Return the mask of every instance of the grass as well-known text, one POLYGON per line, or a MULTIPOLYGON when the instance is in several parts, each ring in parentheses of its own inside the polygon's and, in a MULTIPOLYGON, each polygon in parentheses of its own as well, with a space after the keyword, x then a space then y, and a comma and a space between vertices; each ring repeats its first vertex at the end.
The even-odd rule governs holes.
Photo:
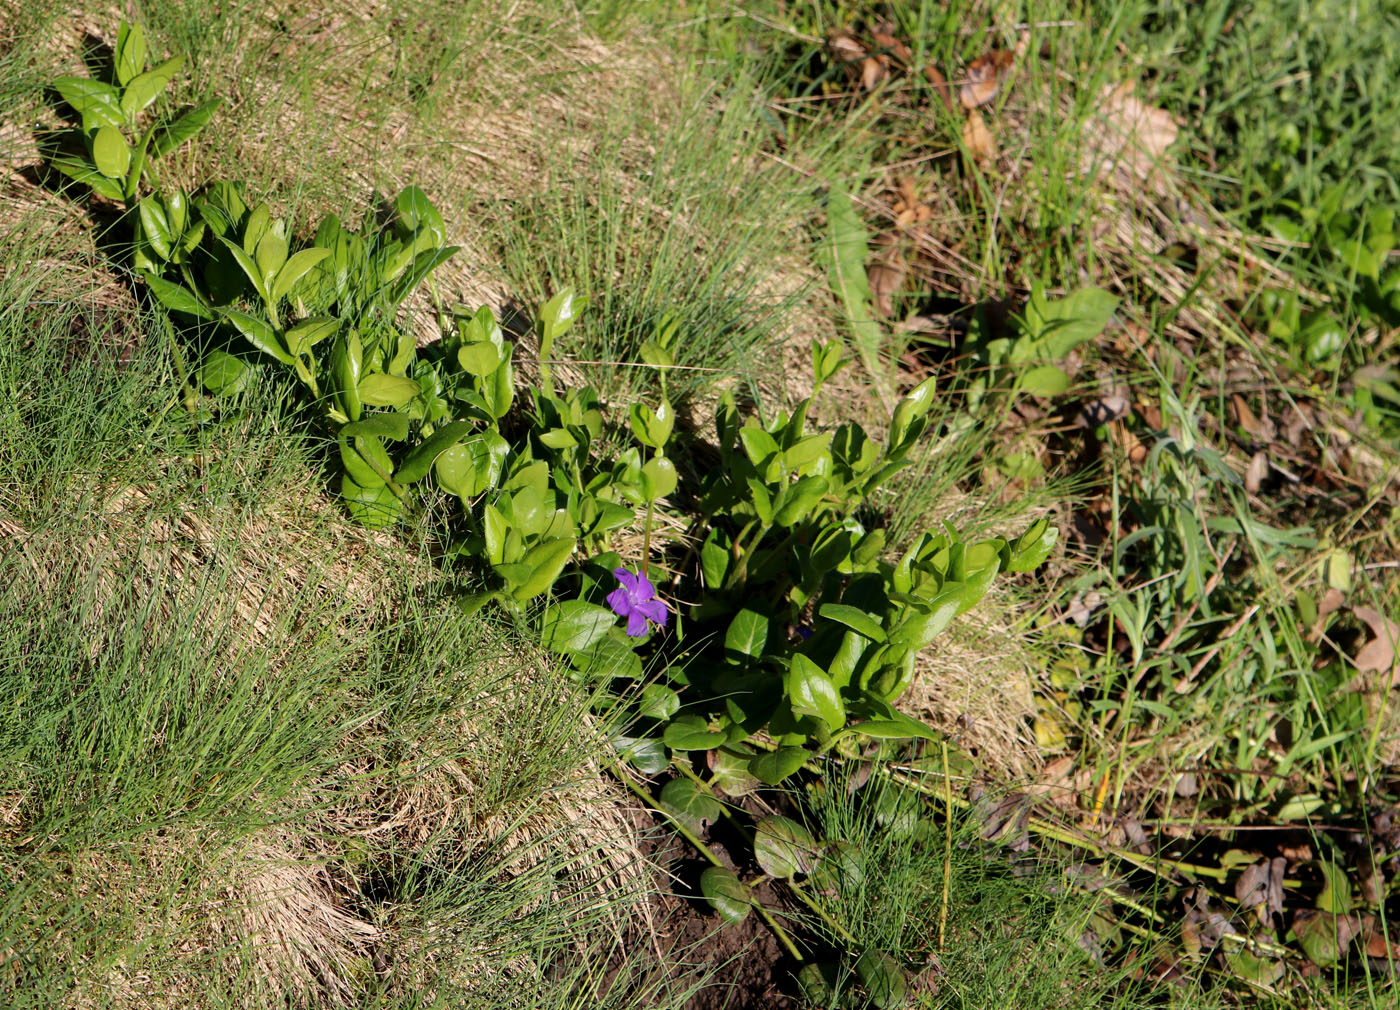
MULTIPOLYGON (((1394 160, 1394 5, 1030 5, 1011 17, 974 4, 694 4, 682 14, 483 2, 398 4, 391 12, 137 5, 158 49, 188 57, 182 103, 225 97, 224 123, 169 170, 189 186, 230 165, 308 232, 325 210, 365 212, 410 180, 426 187, 467 250, 415 312, 429 331, 435 305, 486 300, 529 313, 564 284, 594 300, 555 371, 623 405, 650 393, 650 372, 623 367, 664 317, 683 332, 673 393, 690 404, 697 433, 716 385, 736 385, 767 411, 782 408, 809 338, 850 332, 822 262, 829 186, 851 190, 870 234, 869 254, 901 277, 879 322, 881 368, 900 386, 940 375, 938 439, 883 510, 899 541, 952 514, 960 525, 999 530, 1048 512, 1066 543, 1050 572, 995 598, 1005 612, 929 667, 931 716, 985 769, 1018 769, 1038 827, 1008 853, 989 802, 967 806, 946 849, 942 786, 917 801, 878 777, 850 792, 837 776, 812 799, 811 818, 854 861, 804 927, 848 974, 865 950, 892 955, 928 1006, 1387 1005, 1393 960, 1321 956, 1288 932, 1298 911, 1333 910, 1337 890, 1393 934, 1393 841, 1378 818, 1396 800, 1396 709, 1379 679, 1348 664, 1372 636, 1361 613, 1399 611, 1395 406, 1363 396, 1368 369, 1395 365, 1395 317, 1347 244, 1371 240, 1400 195, 1394 160), (1074 384, 1051 398, 981 388, 977 343, 1009 335, 1035 281, 1060 293, 1095 284, 1122 297, 1116 323, 1064 363, 1074 384), (1176 118, 1181 137, 1156 175, 1127 178, 1084 170, 1108 129, 1106 89, 1123 83, 1176 118), (996 150, 975 152, 956 93, 971 60, 1020 45, 1016 75, 982 111, 996 150), (1286 905, 1266 928, 1239 910, 1240 869, 1284 853, 1286 905), (1209 913, 1291 953, 1253 977, 1230 945, 1190 949, 1209 913), (1341 349, 1315 357, 1266 298, 1288 291, 1345 330, 1341 349), (1018 705, 967 711, 947 701, 994 667, 1025 688, 1018 705), (888 80, 868 91, 828 44, 835 29, 887 60, 888 80), (1080 424, 1081 408, 1117 398, 1120 416, 1080 424), (871 37, 885 18, 908 57, 871 37), (924 65, 954 81, 947 107, 924 65), (926 217, 896 209, 911 191, 926 217)), ((686 1006, 694 983, 650 945, 656 886, 620 792, 601 775, 587 696, 549 668, 520 630, 456 617, 453 575, 431 557, 425 529, 373 536, 345 523, 322 487, 325 449, 300 436, 290 395, 267 380, 216 420, 187 414, 163 316, 145 312, 100 249, 102 224, 13 179, 14 208, 0 208, 0 534, 0 666, 8 698, 0 724, 0 986, 8 1005, 686 1006)), ((79 59, 77 22, 35 10, 14 15, 0 40, 0 109, 9 125, 47 116, 41 84, 79 59)), ((851 371, 828 391, 823 413, 872 415, 868 377, 851 371)), ((17 164, 32 160, 27 133, 10 126, 3 142, 17 164)))

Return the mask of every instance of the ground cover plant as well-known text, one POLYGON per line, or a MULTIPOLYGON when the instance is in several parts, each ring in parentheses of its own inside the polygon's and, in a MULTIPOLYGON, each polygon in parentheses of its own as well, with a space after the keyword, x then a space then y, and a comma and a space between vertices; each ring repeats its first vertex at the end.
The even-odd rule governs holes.
POLYGON ((6 34, 6 140, 16 151, 3 273, 13 440, 5 496, 9 718, 3 981, 15 1005, 269 1005, 1054 1005, 1383 1004, 1393 994, 1395 522, 1393 179, 1369 148, 1390 115, 1368 72, 1320 37, 1290 49, 1268 17, 1215 4, 1183 16, 1147 5, 999 13, 972 4, 695 6, 672 24, 635 11, 423 5, 388 12, 152 10, 84 25, 21 11, 6 34), (1269 76, 1175 58, 1180 37, 1266 53, 1274 77, 1298 73, 1316 102, 1254 86, 1269 76), (467 56, 522 65, 509 85, 467 68, 467 56), (252 138, 295 138, 306 173, 252 138), (1253 153, 1298 126, 1275 165, 1253 153), (676 861, 673 886, 652 874, 647 854, 676 861))

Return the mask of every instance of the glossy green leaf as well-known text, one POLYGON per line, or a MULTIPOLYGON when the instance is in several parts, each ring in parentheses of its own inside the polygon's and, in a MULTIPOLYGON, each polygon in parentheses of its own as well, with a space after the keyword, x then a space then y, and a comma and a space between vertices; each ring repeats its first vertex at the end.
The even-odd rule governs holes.
POLYGON ((750 609, 744 608, 737 612, 731 620, 726 631, 725 640, 725 652, 742 656, 761 657, 767 642, 769 631, 769 617, 750 609))
POLYGON ((92 155, 97 168, 106 178, 125 180, 131 157, 131 150, 120 130, 112 126, 102 126, 96 132, 92 141, 92 155))
POLYGON ((356 484, 346 473, 341 480, 341 494, 351 517, 362 525, 374 529, 387 527, 395 522, 402 515, 403 505, 387 486, 366 489, 356 484))
POLYGON ((215 318, 213 314, 192 292, 180 285, 167 281, 155 274, 146 274, 143 278, 155 298, 169 310, 184 312, 205 320, 211 320, 215 318))
POLYGON ((63 99, 83 118, 85 131, 89 131, 100 126, 123 127, 127 121, 122 111, 118 92, 109 84, 89 78, 64 76, 54 79, 53 86, 63 99))
POLYGON ((87 185, 100 196, 113 201, 122 201, 126 197, 123 187, 115 181, 107 178, 97 171, 89 162, 68 156, 59 156, 51 159, 50 165, 63 174, 79 182, 87 185))
POLYGON ((848 725, 848 730, 868 736, 874 739, 892 740, 921 739, 937 742, 944 739, 935 729, 917 720, 896 712, 898 718, 869 720, 848 725))
POLYGON ((410 185, 400 192, 395 202, 395 209, 403 225, 411 232, 425 231, 432 237, 434 246, 442 246, 445 242, 445 223, 440 213, 420 187, 410 185))
POLYGON ((1042 288, 1036 285, 1024 313, 1024 336, 1013 344, 1008 361, 1014 365, 1036 360, 1053 361, 1062 359, 1080 344, 1097 337, 1107 325, 1119 302, 1117 297, 1097 288, 1082 289, 1063 298, 1051 301, 1046 299, 1042 288))
POLYGON ((270 292, 272 300, 275 304, 285 297, 296 282, 310 270, 332 253, 329 249, 312 247, 300 251, 287 258, 277 271, 270 292))
POLYGON ((643 774, 654 775, 663 771, 670 765, 670 759, 661 741, 654 738, 632 738, 623 736, 613 738, 612 744, 620 759, 627 762, 643 774))
POLYGON ((580 600, 571 600, 552 604, 546 609, 541 625, 541 644, 547 650, 560 653, 581 652, 590 648, 617 624, 617 616, 610 609, 580 600))
POLYGON ((411 483, 426 477, 441 454, 468 436, 476 429, 474 422, 458 421, 437 428, 430 437, 421 442, 404 460, 398 472, 402 482, 411 483))
POLYGON ((751 759, 748 763, 749 771, 760 781, 769 785, 778 785, 803 767, 811 756, 807 750, 799 747, 780 747, 770 752, 764 752, 751 759))
POLYGON ((160 258, 167 261, 171 259, 174 242, 174 237, 165 212, 158 200, 153 196, 148 196, 142 200, 138 206, 138 210, 143 236, 160 258))
POLYGON ((454 255, 460 247, 453 246, 440 249, 430 249, 422 252, 415 257, 411 265, 391 286, 388 302, 392 306, 398 306, 414 288, 435 269, 454 255))
POLYGON ((339 438, 367 437, 386 438, 396 441, 401 441, 408 437, 409 419, 405 414, 394 412, 378 412, 369 415, 360 420, 342 426, 337 433, 339 438))
POLYGON ((199 378, 202 385, 216 396, 235 394, 247 388, 251 381, 252 371, 248 365, 240 359, 224 351, 216 349, 208 352, 200 365, 199 378))
POLYGON ((1034 523, 1009 548, 1009 558, 1005 570, 1010 573, 1022 573, 1034 570, 1047 559, 1058 538, 1059 530, 1043 518, 1034 523))
POLYGON ((502 361, 500 350, 493 342, 483 340, 464 344, 458 350, 457 357, 460 367, 469 374, 477 376, 485 376, 493 373, 502 361))
POLYGON ((260 297, 265 297, 266 289, 262 276, 253 258, 238 244, 220 235, 219 240, 229 252, 239 267, 250 281, 260 297))
POLYGON ((236 310, 226 309, 220 311, 223 317, 234 325, 250 344, 284 364, 289 365, 293 363, 292 357, 282 345, 275 331, 266 321, 236 310))
MULTIPOLYGON (((673 689, 663 684, 653 683, 643 688, 638 704, 638 715, 662 721, 669 719, 680 710, 680 695, 673 689)), ((615 624, 616 616, 609 611, 609 615, 615 624)))
POLYGON ((821 606, 817 612, 820 617, 840 623, 873 641, 880 642, 885 640, 885 633, 880 624, 872 615, 858 608, 844 604, 829 603, 821 606))
POLYGON ((1043 397, 1053 397, 1061 395, 1070 388, 1071 380, 1067 373, 1055 365, 1041 365, 1029 369, 1020 375, 1017 381, 1017 387, 1020 392, 1043 397))
POLYGON ((383 487, 392 476, 393 465, 381 441, 374 436, 360 436, 352 439, 344 437, 339 438, 340 457, 346 473, 353 482, 361 488, 372 489, 383 487))
POLYGON ((754 837, 754 856, 760 867, 771 876, 782 879, 789 879, 800 873, 809 873, 819 856, 819 849, 810 832, 798 822, 782 816, 773 815, 761 819, 756 826, 754 837))
POLYGON ((723 808, 715 798, 702 790, 690 778, 674 778, 662 788, 659 798, 662 807, 695 834, 701 834, 706 826, 722 817, 723 808))
POLYGON ((748 916, 753 900, 750 890, 732 870, 712 865, 701 874, 700 885, 701 892, 723 920, 731 924, 742 922, 748 916))
POLYGON ((121 108, 125 117, 130 120, 151 104, 183 65, 183 57, 173 57, 154 68, 138 75, 125 85, 121 98, 121 108))
POLYGON ((156 156, 163 156, 199 133, 208 123, 222 104, 222 100, 215 100, 193 108, 159 131, 154 138, 152 149, 156 156))
POLYGON ((115 68, 118 84, 125 85, 145 70, 146 59, 146 43, 142 29, 123 20, 119 25, 115 55, 115 68))
POLYGON ((783 503, 773 515, 773 521, 777 526, 790 527, 805 519, 821 501, 830 486, 827 479, 821 476, 811 475, 800 479, 787 488, 783 503))
POLYGON ((512 595, 517 603, 523 603, 550 590, 575 550, 578 541, 570 537, 543 541, 528 550, 520 562, 530 567, 531 575, 515 588, 512 595))
POLYGON ((642 468, 642 488, 647 501, 652 501, 669 496, 677 488, 678 476, 675 466, 667 457, 659 455, 649 460, 642 468))
POLYGON ((666 728, 663 734, 663 741, 667 747, 682 751, 707 750, 726 744, 726 734, 709 730, 705 723, 697 717, 679 717, 671 722, 666 728))
POLYGON ((390 375, 383 373, 373 373, 362 378, 357 387, 358 396, 362 403, 370 406, 399 407, 408 403, 421 392, 420 383, 406 377, 390 375))
POLYGON ((728 572, 730 560, 730 553, 718 540, 718 531, 712 531, 702 545, 700 554, 702 571, 706 587, 711 590, 719 589, 723 585, 728 572))
POLYGON ((794 713, 810 715, 823 720, 832 731, 839 728, 845 723, 845 711, 839 692, 825 671, 805 655, 797 654, 792 657, 791 664, 786 676, 786 690, 794 713))
POLYGON ((779 453, 779 447, 773 436, 763 429, 753 425, 746 425, 739 429, 739 439, 750 462, 755 466, 760 466, 771 457, 779 453))
POLYGON ((289 350, 293 355, 304 354, 310 351, 315 345, 335 335, 340 328, 340 321, 334 317, 321 315, 307 318, 286 331, 285 336, 289 350))

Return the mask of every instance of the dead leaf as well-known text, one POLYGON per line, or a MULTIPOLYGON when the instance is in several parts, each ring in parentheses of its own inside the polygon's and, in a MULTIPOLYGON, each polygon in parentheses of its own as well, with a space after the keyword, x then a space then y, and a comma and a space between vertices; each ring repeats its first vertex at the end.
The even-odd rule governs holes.
POLYGON ((955 111, 951 96, 951 88, 941 71, 929 64, 923 70, 923 74, 932 86, 949 113, 955 111))
POLYGON ((1238 425, 1258 441, 1263 442, 1272 441, 1275 435, 1274 426, 1266 420, 1261 420, 1255 416, 1242 395, 1235 393, 1232 397, 1232 405, 1238 425))
POLYGON ((1129 402, 1124 396, 1110 395, 1086 403, 1081 409, 1075 422, 1078 427, 1091 428, 1110 423, 1124 416, 1129 408, 1129 402))
POLYGON ((959 99, 965 108, 971 110, 991 102, 997 95, 1003 78, 1014 62, 1015 53, 1008 50, 991 50, 974 60, 968 66, 965 73, 965 81, 959 91, 959 99))
POLYGON ((977 161, 992 162, 997 158, 997 145, 980 112, 974 108, 968 111, 968 116, 963 128, 962 137, 964 145, 977 161))
MULTIPOLYGON (((1353 613, 1367 625, 1375 637, 1358 652, 1354 660, 1357 669, 1363 672, 1390 672, 1395 665, 1397 646, 1400 642, 1400 625, 1371 607, 1353 607, 1353 613)), ((1396 680, 1392 673, 1391 684, 1396 680)))
POLYGON ((1089 166, 1091 173, 1105 177, 1117 173, 1141 181, 1148 180, 1162 162, 1168 149, 1178 136, 1178 126, 1167 111, 1146 105, 1133 94, 1133 82, 1125 82, 1115 87, 1106 85, 1101 93, 1095 120, 1086 124, 1086 138, 1097 163, 1089 166))
POLYGON ((1269 912, 1268 902, 1270 877, 1268 861, 1262 861, 1246 867, 1236 882, 1235 895, 1243 913, 1255 909, 1261 925, 1267 925, 1269 912))
POLYGON ((889 77, 888 60, 878 56, 871 56, 864 59, 861 63, 861 84, 863 89, 867 91, 873 90, 889 77))
POLYGON ((1257 494, 1269 472, 1269 466, 1267 454, 1261 450, 1254 453, 1247 467, 1244 479, 1246 490, 1251 494, 1257 494))
POLYGON ((867 271, 867 278, 874 306, 879 314, 887 318, 894 315, 893 297, 903 285, 908 272, 904 259, 898 247, 893 247, 885 256, 871 264, 867 271))

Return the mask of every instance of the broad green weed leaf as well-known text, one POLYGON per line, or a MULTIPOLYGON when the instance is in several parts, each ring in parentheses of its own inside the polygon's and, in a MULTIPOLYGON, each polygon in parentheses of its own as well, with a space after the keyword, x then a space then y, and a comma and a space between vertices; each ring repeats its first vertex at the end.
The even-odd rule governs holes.
POLYGON ((146 44, 143 29, 124 20, 120 23, 115 51, 115 67, 118 83, 124 86, 145 70, 146 44))
POLYGON ((418 445, 405 459, 399 470, 400 479, 406 483, 413 483, 427 476, 440 455, 472 433, 476 426, 473 422, 459 421, 437 428, 430 437, 418 445))
POLYGON ((642 487, 647 500, 652 501, 669 496, 677 488, 678 476, 675 466, 667 457, 659 455, 649 460, 642 468, 642 487))
MULTIPOLYGON (((287 240, 277 229, 268 229, 257 243, 254 258, 263 280, 265 290, 271 291, 271 286, 278 273, 286 262, 289 248, 287 240)), ((275 303, 278 299, 269 297, 275 303)))
POLYGON ((1022 364, 1033 360, 1054 361, 1062 359, 1080 344, 1097 337, 1107 325, 1120 300, 1106 291, 1094 288, 1081 289, 1061 299, 1050 301, 1045 299, 1043 290, 1037 285, 1026 307, 1024 319, 1024 335, 1013 344, 1009 358, 1011 364, 1022 364))
POLYGON ((798 822, 782 816, 774 815, 760 819, 755 829, 754 852, 756 860, 765 873, 780 879, 789 879, 800 873, 808 873, 815 864, 820 852, 810 832, 798 822))
POLYGON ((125 117, 130 120, 150 105, 183 65, 183 57, 173 57, 149 71, 138 75, 125 85, 121 99, 121 108, 125 117))
POLYGON ((419 187, 411 185, 400 192, 395 202, 395 209, 402 223, 410 232, 427 231, 432 237, 436 246, 445 244, 445 224, 441 215, 426 195, 419 187))
POLYGON ((131 161, 131 150, 120 130, 111 126, 101 126, 93 137, 92 149, 93 159, 98 170, 109 179, 124 181, 131 161))
POLYGON ((341 459, 347 475, 361 488, 370 489, 382 487, 392 476, 393 464, 379 439, 371 436, 362 436, 351 439, 342 437, 339 441, 341 459))
POLYGON ((617 616, 610 609, 580 600, 571 600, 550 605, 546 610, 541 625, 541 645, 548 650, 561 653, 582 652, 588 649, 607 634, 617 624, 617 616))
POLYGON ((227 249, 245 275, 253 285, 255 291, 266 301, 266 288, 261 274, 252 257, 238 244, 220 235, 219 240, 227 249))
MULTIPOLYGON (((638 715, 662 721, 671 718, 680 710, 680 695, 673 689, 663 684, 656 683, 647 685, 643 690, 638 706, 638 715)), ((609 614, 615 624, 616 617, 609 610, 609 614)))
POLYGON ((85 132, 100 126, 123 127, 126 122, 116 89, 106 83, 88 78, 65 76, 53 80, 53 86, 60 95, 83 119, 85 132))
POLYGON ((781 747, 769 752, 765 752, 756 756, 749 761, 748 768, 757 779, 769 785, 778 785, 804 766, 811 755, 805 749, 797 747, 781 747))
POLYGON ((522 559, 522 563, 530 567, 532 574, 517 587, 512 594, 517 603, 524 602, 547 591, 551 588, 576 548, 577 542, 574 538, 560 538, 540 543, 528 550, 522 559))
POLYGON ((813 716, 823 720, 832 731, 839 728, 845 723, 845 711, 838 691, 827 673, 805 655, 797 654, 792 657, 791 665, 787 674, 787 692, 794 713, 813 716))
POLYGON ((745 608, 737 612, 731 620, 725 635, 725 652, 755 658, 761 656, 766 645, 769 631, 769 618, 753 610, 745 608))
POLYGON ((872 641, 883 642, 886 636, 880 624, 873 616, 858 608, 843 604, 823 604, 818 611, 819 616, 839 623, 853 630, 872 641))
POLYGON ((470 375, 485 376, 491 374, 501 364, 501 356, 499 348, 491 342, 482 340, 463 344, 458 350, 457 359, 461 368, 470 375))
POLYGON ((124 188, 118 183, 105 177, 88 162, 69 156, 61 156, 50 159, 51 166, 69 177, 92 188, 99 195, 112 201, 122 201, 125 197, 124 188))
POLYGON ((620 759, 627 762, 643 774, 654 775, 664 771, 671 763, 662 741, 652 738, 631 738, 626 736, 613 738, 612 744, 620 759))
POLYGON ((207 353, 200 367, 199 376, 201 383, 215 396, 230 395, 246 389, 251 379, 252 371, 247 364, 240 359, 224 351, 216 349, 207 353))
POLYGON ((387 527, 396 521, 403 512, 403 504, 387 486, 367 489, 357 485, 346 473, 341 480, 341 493, 351 517, 364 526, 374 529, 387 527))
POLYGON ((406 415, 395 412, 377 412, 357 421, 344 425, 338 432, 338 437, 346 438, 367 436, 401 441, 408 437, 409 419, 406 415))
POLYGON ((711 905, 725 922, 732 924, 742 922, 748 915, 753 903, 751 892, 733 871, 726 868, 711 866, 702 873, 700 883, 701 891, 711 905))
POLYGON ((875 1008, 902 1007, 906 1005, 908 998, 908 983, 903 969, 891 956, 881 951, 867 950, 856 960, 855 971, 865 989, 871 1003, 875 1008))
POLYGON ((789 527, 805 519, 820 502, 827 492, 829 484, 825 477, 813 475, 801 479, 787 488, 783 503, 773 515, 773 522, 778 526, 789 527))
POLYGON ((383 373, 375 373, 366 376, 360 380, 357 390, 360 401, 367 406, 399 407, 408 403, 421 392, 420 383, 406 377, 390 375, 383 373))
POLYGON ((282 346, 274 329, 265 321, 237 310, 223 309, 222 316, 234 325, 239 331, 253 346, 286 365, 293 365, 293 359, 286 349, 282 346))
POLYGON ((1050 397, 1062 395, 1070 388, 1071 380, 1063 370, 1053 365, 1041 365, 1029 369, 1022 374, 1017 381, 1018 390, 1031 395, 1050 397))
POLYGON ((182 286, 165 280, 154 274, 144 275, 144 280, 154 296, 163 306, 170 310, 184 312, 205 320, 211 320, 215 318, 212 312, 191 292, 182 286))
POLYGON ((174 238, 164 210, 154 196, 148 196, 141 201, 138 207, 143 236, 160 258, 169 262, 172 254, 174 238))
POLYGON ((1059 532, 1058 528, 1049 524, 1048 520, 1042 518, 1036 522, 1010 546, 1005 570, 1010 573, 1022 573, 1034 570, 1047 559, 1058 538, 1059 532))
POLYGON ((215 100, 193 108, 159 131, 155 136, 152 150, 157 157, 163 156, 199 133, 221 106, 223 100, 215 100))
POLYGON ((779 447, 773 436, 763 429, 753 425, 747 425, 739 429, 739 439, 750 462, 757 467, 762 466, 770 458, 780 452, 779 447))
POLYGON ((710 731, 704 721, 696 717, 681 716, 672 721, 666 728, 663 734, 663 741, 667 747, 681 751, 708 750, 725 744, 727 740, 724 733, 710 731))
POLYGON ((706 825, 722 817, 722 806, 714 797, 703 791, 689 778, 677 778, 671 780, 662 788, 659 799, 663 808, 698 836, 706 825))
POLYGON ((333 316, 315 316, 304 320, 286 331, 285 335, 289 350, 294 355, 303 354, 311 350, 315 345, 337 333, 341 322, 333 316))
POLYGON ((331 254, 329 249, 312 247, 295 253, 276 272, 276 279, 271 288, 271 299, 275 304, 285 297, 295 283, 311 269, 331 254))

